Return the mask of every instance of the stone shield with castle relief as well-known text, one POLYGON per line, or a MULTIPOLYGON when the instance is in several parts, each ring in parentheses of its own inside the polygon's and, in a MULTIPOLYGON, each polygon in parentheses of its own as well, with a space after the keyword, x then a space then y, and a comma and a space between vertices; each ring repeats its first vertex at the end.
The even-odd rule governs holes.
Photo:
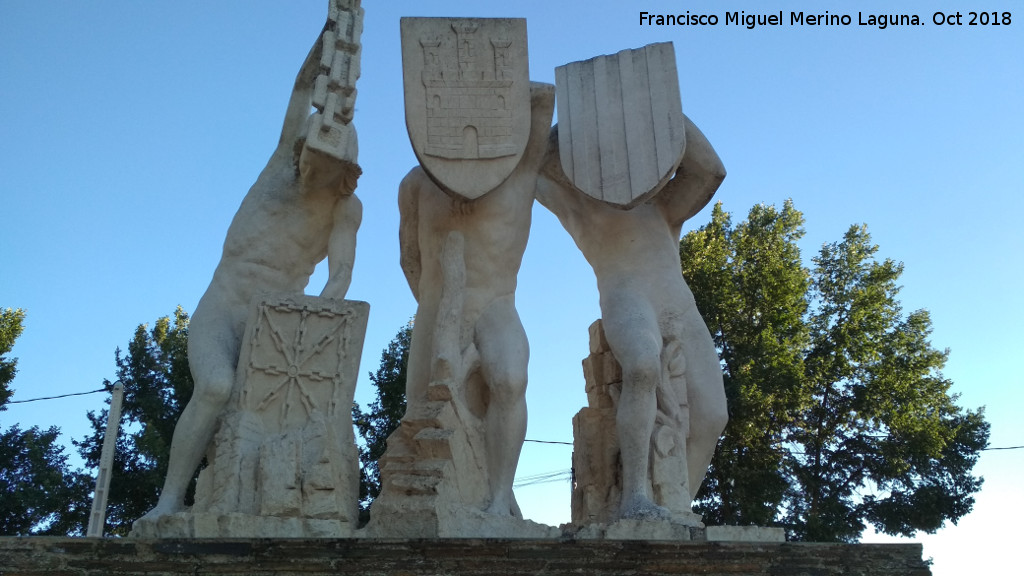
POLYGON ((401 33, 406 122, 412 146, 424 170, 447 192, 472 200, 494 189, 510 175, 523 155, 529 135, 531 117, 526 23, 523 19, 438 18, 401 18, 401 33))
POLYGON ((560 162, 564 172, 577 188, 592 197, 620 208, 630 208, 656 194, 673 175, 681 162, 685 148, 685 122, 682 110, 674 50, 672 43, 659 43, 556 67, 556 87, 560 162))

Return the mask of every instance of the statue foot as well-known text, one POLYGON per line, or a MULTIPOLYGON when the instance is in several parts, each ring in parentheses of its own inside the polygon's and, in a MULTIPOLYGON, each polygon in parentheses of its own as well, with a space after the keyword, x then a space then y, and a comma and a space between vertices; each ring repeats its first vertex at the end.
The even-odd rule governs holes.
POLYGON ((494 502, 485 509, 485 513, 500 516, 516 516, 511 506, 508 502, 494 502))
POLYGON ((631 519, 643 521, 669 521, 673 518, 670 512, 667 508, 655 504, 646 497, 635 497, 627 502, 623 502, 620 515, 622 519, 631 519))
POLYGON ((138 520, 144 521, 155 521, 161 517, 176 513, 184 510, 184 506, 176 506, 165 502, 161 499, 154 508, 149 511, 138 520))
POLYGON ((500 516, 509 516, 519 519, 523 519, 522 513, 513 493, 510 489, 504 496, 494 497, 491 502, 484 510, 485 513, 500 516))

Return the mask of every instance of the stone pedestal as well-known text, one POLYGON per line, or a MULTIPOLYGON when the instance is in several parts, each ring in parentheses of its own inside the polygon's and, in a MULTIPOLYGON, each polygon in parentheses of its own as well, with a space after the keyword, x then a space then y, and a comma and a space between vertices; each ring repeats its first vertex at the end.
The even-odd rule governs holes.
POLYGON ((143 574, 150 576, 213 574, 225 576, 265 576, 286 574, 383 576, 387 575, 422 576, 448 574, 463 576, 574 575, 602 576, 695 574, 732 576, 791 575, 927 576, 931 574, 919 544, 873 544, 753 543, 609 541, 535 540, 370 540, 348 539, 317 540, 257 539, 208 540, 82 539, 37 537, 29 538, 0 538, 0 573, 9 576, 95 576, 143 574))
POLYGON ((237 371, 235 391, 228 411, 224 414, 207 457, 208 466, 200 473, 195 504, 190 510, 153 520, 137 520, 131 534, 136 537, 344 537, 353 535, 358 521, 359 466, 351 419, 351 409, 369 308, 368 303, 302 296, 267 297, 255 303, 248 322, 237 371))
MULTIPOLYGON (((573 419, 574 448, 573 463, 575 478, 571 504, 573 524, 580 526, 590 524, 608 524, 617 520, 621 496, 622 473, 616 419, 616 408, 622 385, 622 369, 608 346, 601 323, 599 319, 590 326, 590 354, 583 362, 588 404, 573 419)), ((655 503, 668 509, 673 517, 673 522, 687 526, 702 526, 699 515, 692 513, 687 469, 686 440, 689 430, 689 417, 683 368, 685 361, 680 350, 667 347, 663 352, 663 377, 657 393, 658 411, 651 440, 649 471, 650 487, 655 503)))
POLYGON ((371 522, 360 534, 365 537, 404 538, 464 538, 468 537, 515 538, 558 538, 559 529, 518 518, 493 515, 481 511, 486 503, 486 478, 483 474, 484 464, 479 456, 484 448, 481 422, 458 396, 453 396, 449 383, 433 383, 428 389, 428 401, 413 414, 407 414, 398 429, 388 438, 388 448, 380 463, 383 490, 371 508, 371 522))

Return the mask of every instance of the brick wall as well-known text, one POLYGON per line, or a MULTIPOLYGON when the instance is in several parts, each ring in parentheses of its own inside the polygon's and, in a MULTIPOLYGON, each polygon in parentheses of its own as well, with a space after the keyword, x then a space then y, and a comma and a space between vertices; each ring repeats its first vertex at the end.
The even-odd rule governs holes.
POLYGON ((807 576, 848 575, 866 576, 883 575, 930 576, 931 572, 922 560, 920 544, 858 544, 680 542, 516 540, 371 540, 349 539, 319 540, 185 540, 30 538, 0 538, 0 576, 87 576, 141 574, 156 576, 175 574, 204 575, 306 575, 335 574, 368 576, 385 575, 561 575, 616 576, 673 574, 807 576))

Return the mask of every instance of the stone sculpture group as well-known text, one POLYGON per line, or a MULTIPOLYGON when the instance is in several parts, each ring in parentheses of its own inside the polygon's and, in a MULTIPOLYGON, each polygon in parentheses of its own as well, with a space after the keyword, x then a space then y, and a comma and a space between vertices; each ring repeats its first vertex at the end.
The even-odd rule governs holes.
POLYGON ((702 524, 690 507, 727 419, 721 371, 713 343, 680 271, 678 242, 682 224, 708 203, 726 173, 708 140, 682 112, 672 44, 656 44, 557 68, 555 86, 529 81, 526 22, 520 19, 404 18, 401 29, 407 127, 419 163, 399 186, 401 265, 418 305, 407 369, 407 410, 380 463, 382 491, 372 506, 369 525, 357 530, 358 466, 350 414, 369 305, 344 299, 350 281, 362 206, 354 193, 359 172, 353 114, 363 12, 359 0, 330 0, 328 21, 298 74, 277 148, 236 214, 225 239, 223 257, 192 319, 188 351, 196 389, 176 428, 165 485, 156 507, 136 523, 132 534, 144 537, 550 537, 562 531, 523 520, 511 487, 525 435, 528 340, 514 303, 517 278, 529 235, 534 199, 555 214, 594 269, 603 317, 590 328, 592 354, 583 363, 590 406, 575 417, 573 525, 625 536, 660 526, 675 535, 702 524), (331 276, 319 297, 302 295, 313 269, 326 256, 331 276), (185 488, 205 455, 194 506, 184 507, 185 488), (556 97, 559 123, 551 126, 556 97))

